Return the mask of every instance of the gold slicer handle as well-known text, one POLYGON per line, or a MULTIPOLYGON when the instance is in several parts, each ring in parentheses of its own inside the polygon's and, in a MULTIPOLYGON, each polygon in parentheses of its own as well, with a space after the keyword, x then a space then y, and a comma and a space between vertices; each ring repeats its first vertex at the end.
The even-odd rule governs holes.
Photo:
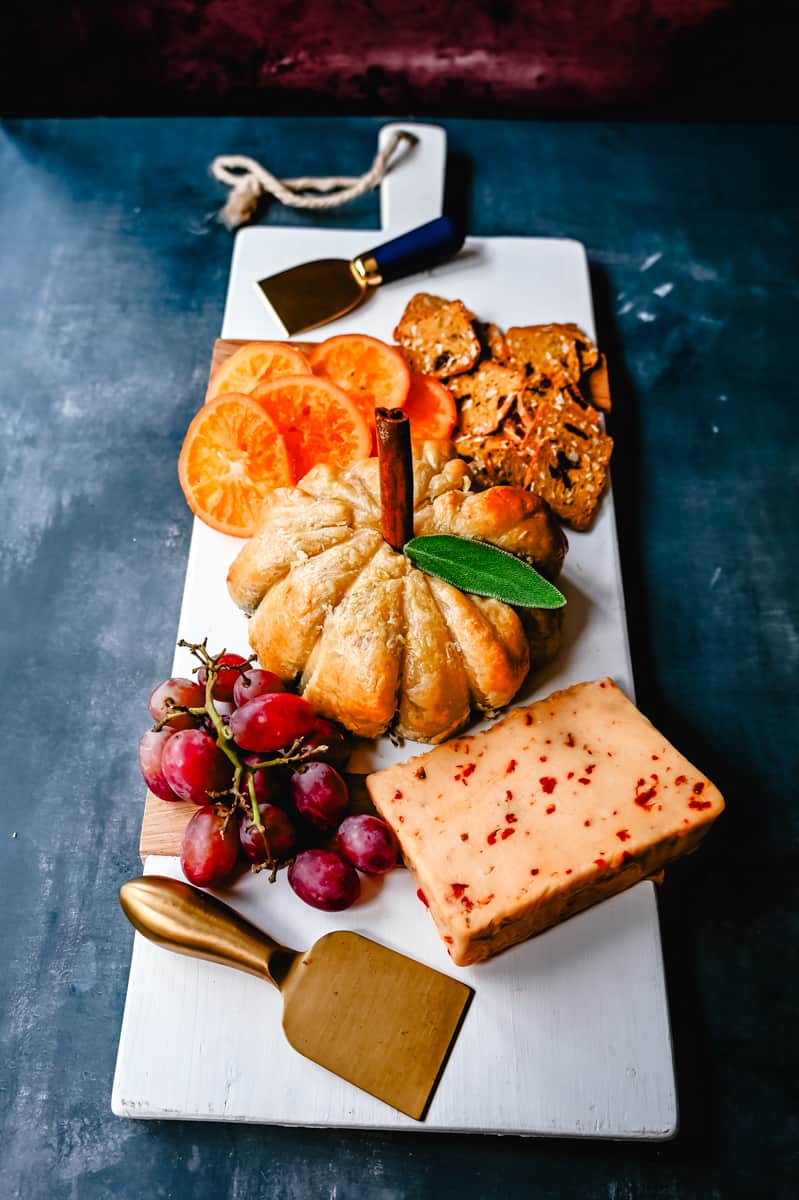
POLYGON ((120 887, 120 901, 123 911, 138 932, 162 947, 178 953, 232 967, 267 980, 279 988, 297 953, 280 945, 219 900, 183 882, 167 877, 151 875, 130 880, 120 887))

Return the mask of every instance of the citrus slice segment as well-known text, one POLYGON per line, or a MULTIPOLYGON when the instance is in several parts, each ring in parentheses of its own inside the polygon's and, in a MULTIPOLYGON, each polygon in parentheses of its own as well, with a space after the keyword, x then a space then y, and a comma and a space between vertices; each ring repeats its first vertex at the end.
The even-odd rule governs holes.
POLYGON ((206 399, 206 403, 222 394, 236 393, 249 394, 260 383, 284 375, 313 374, 311 364, 300 350, 279 341, 258 341, 245 343, 217 368, 210 381, 206 399))
POLYGON ((356 402, 366 421, 373 425, 375 407, 403 408, 410 384, 410 369, 399 350, 375 338, 357 334, 345 334, 332 337, 321 343, 310 353, 310 361, 315 373, 329 380, 344 391, 356 402))
POLYGON ((435 439, 450 439, 457 420, 457 408, 454 398, 448 389, 436 378, 423 374, 412 373, 410 387, 404 410, 408 415, 410 421, 411 437, 416 440, 435 439))
POLYGON ((275 424, 263 407, 246 395, 225 394, 206 404, 192 420, 183 443, 178 462, 179 479, 188 504, 194 514, 214 529, 238 537, 252 537, 265 496, 274 488, 291 485, 293 481, 286 445, 275 424))
POLYGON ((338 467, 344 467, 370 454, 372 442, 371 431, 353 400, 344 392, 326 379, 310 376, 286 376, 258 386, 251 395, 271 418, 286 443, 295 481, 300 479, 312 466, 322 462, 338 467))

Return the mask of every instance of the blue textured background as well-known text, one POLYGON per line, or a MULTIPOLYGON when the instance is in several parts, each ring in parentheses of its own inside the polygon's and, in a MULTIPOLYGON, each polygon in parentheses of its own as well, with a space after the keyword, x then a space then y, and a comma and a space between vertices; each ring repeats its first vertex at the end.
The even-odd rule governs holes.
MULTIPOLYGON (((254 1197, 414 1198, 431 1196, 631 1198, 791 1196, 797 1139, 795 1005, 797 830, 797 485, 795 352, 797 139, 795 128, 447 122, 452 158, 449 194, 477 234, 564 235, 587 243, 602 343, 612 362, 615 487, 639 704, 724 789, 728 810, 701 853, 671 869, 660 899, 683 1123, 677 1140, 664 1145, 622 1145, 123 1122, 110 1115, 110 1093, 132 936, 116 904, 116 887, 134 872, 143 798, 134 746, 147 721, 145 696, 170 663, 191 525, 174 470, 181 438, 202 393, 212 340, 219 332, 231 249, 230 234, 206 217, 223 197, 205 169, 217 152, 251 152, 280 174, 359 172, 372 160, 377 120, 224 119, 6 122, 0 133, 3 370, 0 374, 0 633, 3 661, 3 820, 0 829, 0 1193, 23 1198, 254 1197)), ((343 226, 377 224, 372 196, 325 221, 343 226)), ((264 218, 279 224, 309 220, 273 207, 264 218)))

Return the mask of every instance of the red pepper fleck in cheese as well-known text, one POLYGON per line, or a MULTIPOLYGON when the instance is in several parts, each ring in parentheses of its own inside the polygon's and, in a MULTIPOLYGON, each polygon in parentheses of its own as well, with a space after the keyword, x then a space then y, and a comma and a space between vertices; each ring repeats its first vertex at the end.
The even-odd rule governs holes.
POLYGON ((396 833, 407 865, 414 873, 439 932, 458 966, 479 962, 648 877, 679 856, 694 850, 725 804, 717 788, 670 745, 610 679, 576 685, 525 708, 517 708, 487 731, 457 737, 426 754, 369 776, 366 784, 375 806, 396 833), (542 747, 546 748, 546 775, 541 774, 542 747))

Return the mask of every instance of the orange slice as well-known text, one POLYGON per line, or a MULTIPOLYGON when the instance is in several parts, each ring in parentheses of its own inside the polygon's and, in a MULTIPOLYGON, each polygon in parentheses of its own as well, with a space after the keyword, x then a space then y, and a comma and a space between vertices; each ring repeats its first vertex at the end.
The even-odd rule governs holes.
POLYGON ((344 467, 370 454, 372 439, 371 432, 358 407, 346 393, 325 379, 309 376, 282 377, 258 386, 251 395, 270 416, 286 443, 295 480, 299 480, 315 464, 322 462, 338 467, 344 467))
POLYGON ((206 402, 226 393, 248 394, 261 382, 285 375, 312 374, 312 368, 307 358, 300 350, 281 342, 248 342, 237 350, 217 368, 210 381, 206 402))
POLYGON ((179 479, 188 504, 193 513, 214 529, 239 537, 252 537, 264 499, 273 488, 291 485, 293 480, 286 446, 274 422, 262 406, 246 395, 229 394, 220 396, 200 409, 189 426, 178 460, 179 479))
POLYGON ((408 414, 411 430, 411 437, 417 440, 451 438, 457 419, 457 410, 454 398, 448 389, 434 377, 423 374, 414 373, 411 377, 410 387, 404 410, 408 414))
POLYGON ((319 344, 310 354, 310 361, 315 373, 326 378, 347 393, 357 404, 367 423, 374 424, 374 407, 403 408, 410 384, 410 370, 399 350, 377 339, 365 335, 349 334, 335 336, 319 344))

